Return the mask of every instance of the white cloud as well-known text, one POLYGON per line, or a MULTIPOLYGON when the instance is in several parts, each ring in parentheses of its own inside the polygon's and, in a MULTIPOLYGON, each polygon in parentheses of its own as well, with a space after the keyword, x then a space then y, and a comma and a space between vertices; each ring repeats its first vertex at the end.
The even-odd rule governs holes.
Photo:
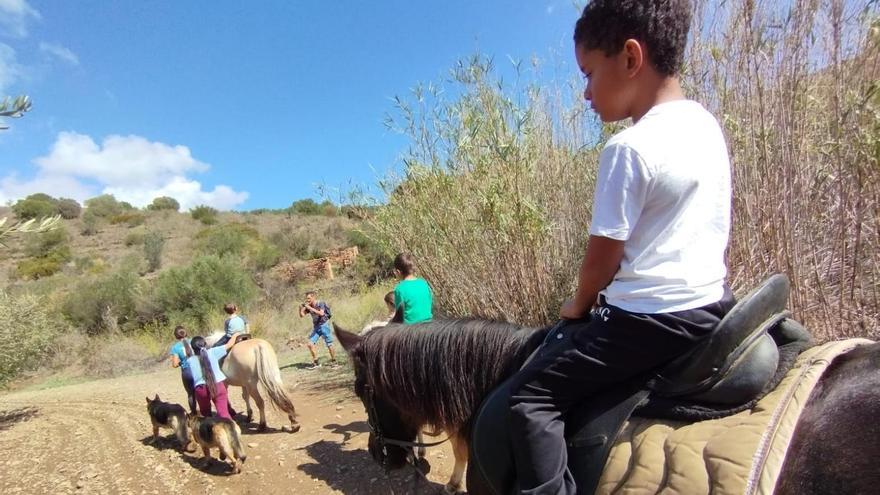
POLYGON ((60 45, 51 43, 41 42, 39 46, 40 50, 65 62, 75 66, 79 66, 79 60, 77 55, 69 49, 60 45))
POLYGON ((247 199, 249 193, 235 191, 228 186, 220 185, 209 191, 204 190, 201 183, 188 177, 189 174, 207 171, 210 166, 193 158, 188 147, 179 145, 173 146, 158 142, 152 142, 140 136, 109 135, 99 145, 89 136, 72 132, 61 132, 47 155, 32 160, 38 168, 37 176, 31 181, 22 181, 11 175, 0 180, 0 202, 17 199, 36 192, 45 192, 54 196, 70 197, 81 201, 95 195, 96 192, 113 194, 118 199, 139 206, 146 206, 157 196, 171 196, 178 200, 183 210, 199 204, 206 204, 222 210, 235 208, 247 199))
POLYGON ((0 43, 0 98, 6 95, 7 89, 13 85, 22 75, 23 71, 22 67, 18 64, 16 57, 16 53, 14 49, 8 45, 0 43))
POLYGON ((38 11, 34 9, 24 0, 0 0, 0 32, 2 32, 17 37, 25 37, 28 33, 27 28, 28 22, 32 19, 40 19, 41 17, 38 11))

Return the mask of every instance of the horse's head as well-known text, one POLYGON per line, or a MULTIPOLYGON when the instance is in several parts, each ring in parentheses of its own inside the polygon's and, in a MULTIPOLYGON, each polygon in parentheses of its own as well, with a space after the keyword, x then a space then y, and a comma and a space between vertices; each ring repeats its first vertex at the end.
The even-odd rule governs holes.
POLYGON ((365 407, 371 432, 368 441, 368 449, 372 457, 387 470, 403 468, 411 455, 418 432, 418 425, 412 424, 397 406, 382 392, 386 389, 379 383, 374 383, 374 377, 381 376, 383 370, 371 369, 370 366, 381 366, 381 360, 369 359, 364 342, 366 338, 341 329, 338 325, 334 325, 336 334, 341 344, 350 356, 355 370, 355 391, 365 407))

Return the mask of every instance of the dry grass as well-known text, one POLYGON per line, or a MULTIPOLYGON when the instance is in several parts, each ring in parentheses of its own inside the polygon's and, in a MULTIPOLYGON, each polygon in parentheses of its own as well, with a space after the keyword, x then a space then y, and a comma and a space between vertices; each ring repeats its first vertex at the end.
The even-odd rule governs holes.
MULTIPOLYGON (((706 105, 720 120, 728 138, 734 177, 734 216, 728 260, 731 284, 740 295, 776 271, 788 274, 794 284, 789 307, 822 340, 852 336, 880 337, 880 86, 878 82, 880 30, 877 5, 874 1, 773 2, 696 0, 694 22, 683 81, 690 96, 706 105)), ((380 241, 389 251, 410 251, 418 258, 422 274, 434 285, 437 302, 447 311, 542 325, 554 320, 561 300, 571 293, 586 234, 597 144, 619 126, 585 127, 581 104, 567 105, 564 91, 529 86, 509 88, 499 83, 479 60, 456 68, 451 87, 419 86, 410 101, 399 101, 399 115, 392 123, 411 139, 402 174, 381 183, 390 200, 373 222, 380 241)))

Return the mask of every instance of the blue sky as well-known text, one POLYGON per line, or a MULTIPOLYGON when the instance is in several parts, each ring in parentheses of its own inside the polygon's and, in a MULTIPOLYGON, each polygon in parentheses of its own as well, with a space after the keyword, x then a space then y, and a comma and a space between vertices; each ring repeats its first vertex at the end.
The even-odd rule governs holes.
POLYGON ((510 59, 553 58, 563 71, 576 72, 569 39, 578 11, 571 0, 417 2, 402 0, 376 2, 284 1, 258 2, 206 1, 66 1, 0 0, 0 95, 30 94, 34 109, 22 119, 6 120, 12 129, 0 132, 0 205, 37 191, 82 200, 107 191, 140 207, 161 194, 176 197, 184 207, 206 203, 222 209, 282 208, 304 197, 320 198, 314 185, 372 184, 379 173, 395 166, 408 141, 384 128, 383 117, 393 111, 391 96, 405 96, 417 82, 441 82, 456 61, 478 52, 493 57, 503 71, 510 59))

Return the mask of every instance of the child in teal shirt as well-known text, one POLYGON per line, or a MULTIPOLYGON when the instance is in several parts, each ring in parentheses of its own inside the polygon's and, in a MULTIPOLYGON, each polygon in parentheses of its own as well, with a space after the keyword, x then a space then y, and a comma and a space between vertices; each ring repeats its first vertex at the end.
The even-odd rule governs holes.
POLYGON ((394 272, 401 281, 397 285, 394 290, 394 302, 397 313, 393 321, 411 324, 432 320, 432 294, 429 284, 423 279, 415 276, 415 264, 412 256, 407 253, 401 253, 394 259, 394 272))

